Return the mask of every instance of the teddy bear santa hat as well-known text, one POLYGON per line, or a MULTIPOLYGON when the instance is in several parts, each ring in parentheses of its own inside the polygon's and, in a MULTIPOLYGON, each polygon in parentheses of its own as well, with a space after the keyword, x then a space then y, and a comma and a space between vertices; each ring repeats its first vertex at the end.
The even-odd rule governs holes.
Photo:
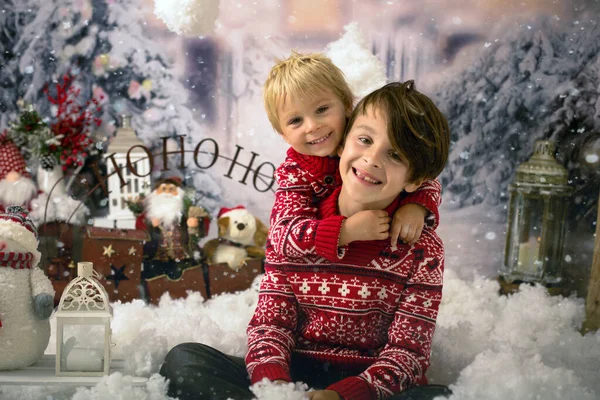
POLYGON ((28 212, 23 206, 8 206, 6 212, 0 214, 0 238, 9 239, 17 243, 27 252, 32 254, 32 256, 22 256, 14 252, 12 253, 10 248, 4 249, 9 251, 0 250, 0 267, 25 268, 30 268, 37 265, 41 257, 41 253, 37 250, 38 244, 37 231, 34 224, 28 217, 28 212))
POLYGON ((245 209, 245 207, 241 205, 238 205, 238 206, 231 208, 222 207, 219 211, 217 218, 220 218, 226 214, 234 210, 240 210, 245 209))
POLYGON ((27 170, 25 161, 21 153, 15 144, 4 133, 0 138, 0 153, 3 157, 0 157, 0 181, 6 178, 6 175, 12 171, 14 171, 25 177, 30 178, 30 175, 27 170))

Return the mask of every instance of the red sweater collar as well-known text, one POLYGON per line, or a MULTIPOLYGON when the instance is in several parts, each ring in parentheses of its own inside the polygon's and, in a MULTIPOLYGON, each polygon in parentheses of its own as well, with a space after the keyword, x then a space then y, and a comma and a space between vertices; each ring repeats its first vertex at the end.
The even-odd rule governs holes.
MULTIPOLYGON (((335 189, 330 196, 321 201, 319 208, 319 218, 323 219, 328 217, 340 215, 338 208, 338 202, 339 196, 341 192, 342 187, 340 186, 335 189)), ((400 200, 400 196, 399 194, 385 210, 389 214, 391 217, 398 207, 400 200)))
POLYGON ((329 157, 311 156, 302 154, 290 147, 287 152, 287 156, 296 162, 301 168, 309 173, 313 176, 318 177, 328 175, 334 175, 338 174, 339 158, 337 157, 329 157))

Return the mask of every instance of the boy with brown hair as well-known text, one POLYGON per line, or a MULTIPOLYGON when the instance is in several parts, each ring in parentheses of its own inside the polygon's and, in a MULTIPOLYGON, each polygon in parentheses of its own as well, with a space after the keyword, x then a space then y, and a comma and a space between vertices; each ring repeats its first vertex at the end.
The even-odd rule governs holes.
MULTIPOLYGON (((417 386, 425 383, 437 313, 441 301, 444 264, 443 244, 432 228, 426 227, 416 244, 402 243, 396 249, 389 240, 355 241, 348 247, 342 261, 328 261, 313 252, 294 259, 274 253, 266 263, 257 306, 248 328, 248 349, 245 369, 241 358, 228 356, 202 344, 182 344, 171 350, 160 372, 172 381, 169 392, 182 398, 219 399, 224 398, 249 399, 253 397, 247 386, 265 378, 277 382, 303 381, 315 389, 307 394, 311 400, 429 399, 450 393, 447 388, 438 386, 417 386)), ((435 178, 442 171, 448 156, 450 134, 446 119, 429 98, 415 90, 414 82, 393 83, 375 91, 359 102, 350 118, 340 154, 339 172, 342 185, 318 204, 318 217, 322 220, 333 217, 349 218, 363 211, 382 210, 390 216, 397 210, 407 190, 416 189, 423 180, 435 178)))
MULTIPOLYGON (((394 218, 390 232, 390 217, 382 210, 368 210, 347 218, 334 217, 321 220, 316 219, 317 203, 341 184, 338 168, 339 160, 337 152, 353 106, 353 95, 341 71, 323 54, 303 54, 292 52, 291 56, 279 62, 272 68, 264 85, 264 101, 267 115, 273 127, 291 146, 284 161, 274 173, 279 187, 276 193, 270 220, 269 245, 276 254, 291 257, 300 257, 306 254, 315 253, 330 261, 342 259, 348 243, 355 241, 384 239, 390 237, 394 246, 399 238, 412 244, 419 238, 427 215, 431 215, 431 224, 435 228, 439 220, 438 207, 441 201, 441 187, 437 180, 426 181, 421 187, 406 189, 412 193, 403 198, 394 218), (330 237, 327 232, 339 232, 339 237, 330 237)), ((376 187, 381 182, 371 181, 376 187)), ((372 179, 365 175, 364 180, 372 179)))

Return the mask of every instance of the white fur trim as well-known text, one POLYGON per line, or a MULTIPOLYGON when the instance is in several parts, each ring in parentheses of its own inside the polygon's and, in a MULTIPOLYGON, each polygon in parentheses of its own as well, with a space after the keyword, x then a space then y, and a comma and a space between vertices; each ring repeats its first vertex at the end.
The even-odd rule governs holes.
POLYGON ((32 265, 33 267, 37 266, 41 258, 41 253, 37 250, 38 246, 38 241, 35 235, 20 224, 6 220, 0 220, 0 238, 9 238, 22 245, 25 249, 33 254, 34 258, 32 265))

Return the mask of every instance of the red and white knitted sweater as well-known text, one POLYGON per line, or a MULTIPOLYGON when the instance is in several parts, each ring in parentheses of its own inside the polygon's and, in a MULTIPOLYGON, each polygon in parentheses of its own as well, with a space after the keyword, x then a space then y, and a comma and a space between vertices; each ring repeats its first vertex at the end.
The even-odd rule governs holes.
MULTIPOLYGON (((359 375, 346 378, 326 388, 338 392, 345 400, 364 399, 384 399, 413 385, 425 381, 437 313, 441 299, 444 264, 443 243, 431 228, 425 227, 419 241, 414 245, 403 244, 393 251, 388 240, 356 242, 346 249, 343 259, 333 262, 313 253, 293 260, 275 253, 271 243, 267 242, 267 252, 270 256, 265 266, 257 307, 247 330, 249 351, 245 357, 252 384, 265 378, 291 381, 289 365, 292 352, 300 356, 346 367, 365 369, 359 375)), ((325 232, 330 232, 332 218, 338 218, 337 205, 340 190, 338 188, 331 196, 322 201, 319 207, 319 217, 324 218, 318 228, 321 239, 335 242, 338 236, 328 236, 325 232)), ((398 207, 401 199, 397 199, 386 210, 391 215, 398 207)))
MULTIPOLYGON (((337 242, 319 241, 317 233, 322 222, 317 219, 318 202, 330 194, 341 185, 341 178, 339 174, 339 158, 310 156, 303 155, 290 148, 285 161, 276 170, 275 177, 279 187, 275 195, 275 201, 270 218, 269 238, 274 252, 280 255, 295 258, 315 253, 331 261, 339 260, 341 253, 338 249, 337 242)), ((434 230, 439 222, 438 208, 441 202, 441 184, 435 179, 424 182, 418 190, 412 193, 405 193, 401 198, 400 206, 410 203, 417 203, 426 208, 431 214, 427 221, 434 230)), ((334 231, 339 235, 344 217, 332 216, 329 222, 332 235, 334 231)))

